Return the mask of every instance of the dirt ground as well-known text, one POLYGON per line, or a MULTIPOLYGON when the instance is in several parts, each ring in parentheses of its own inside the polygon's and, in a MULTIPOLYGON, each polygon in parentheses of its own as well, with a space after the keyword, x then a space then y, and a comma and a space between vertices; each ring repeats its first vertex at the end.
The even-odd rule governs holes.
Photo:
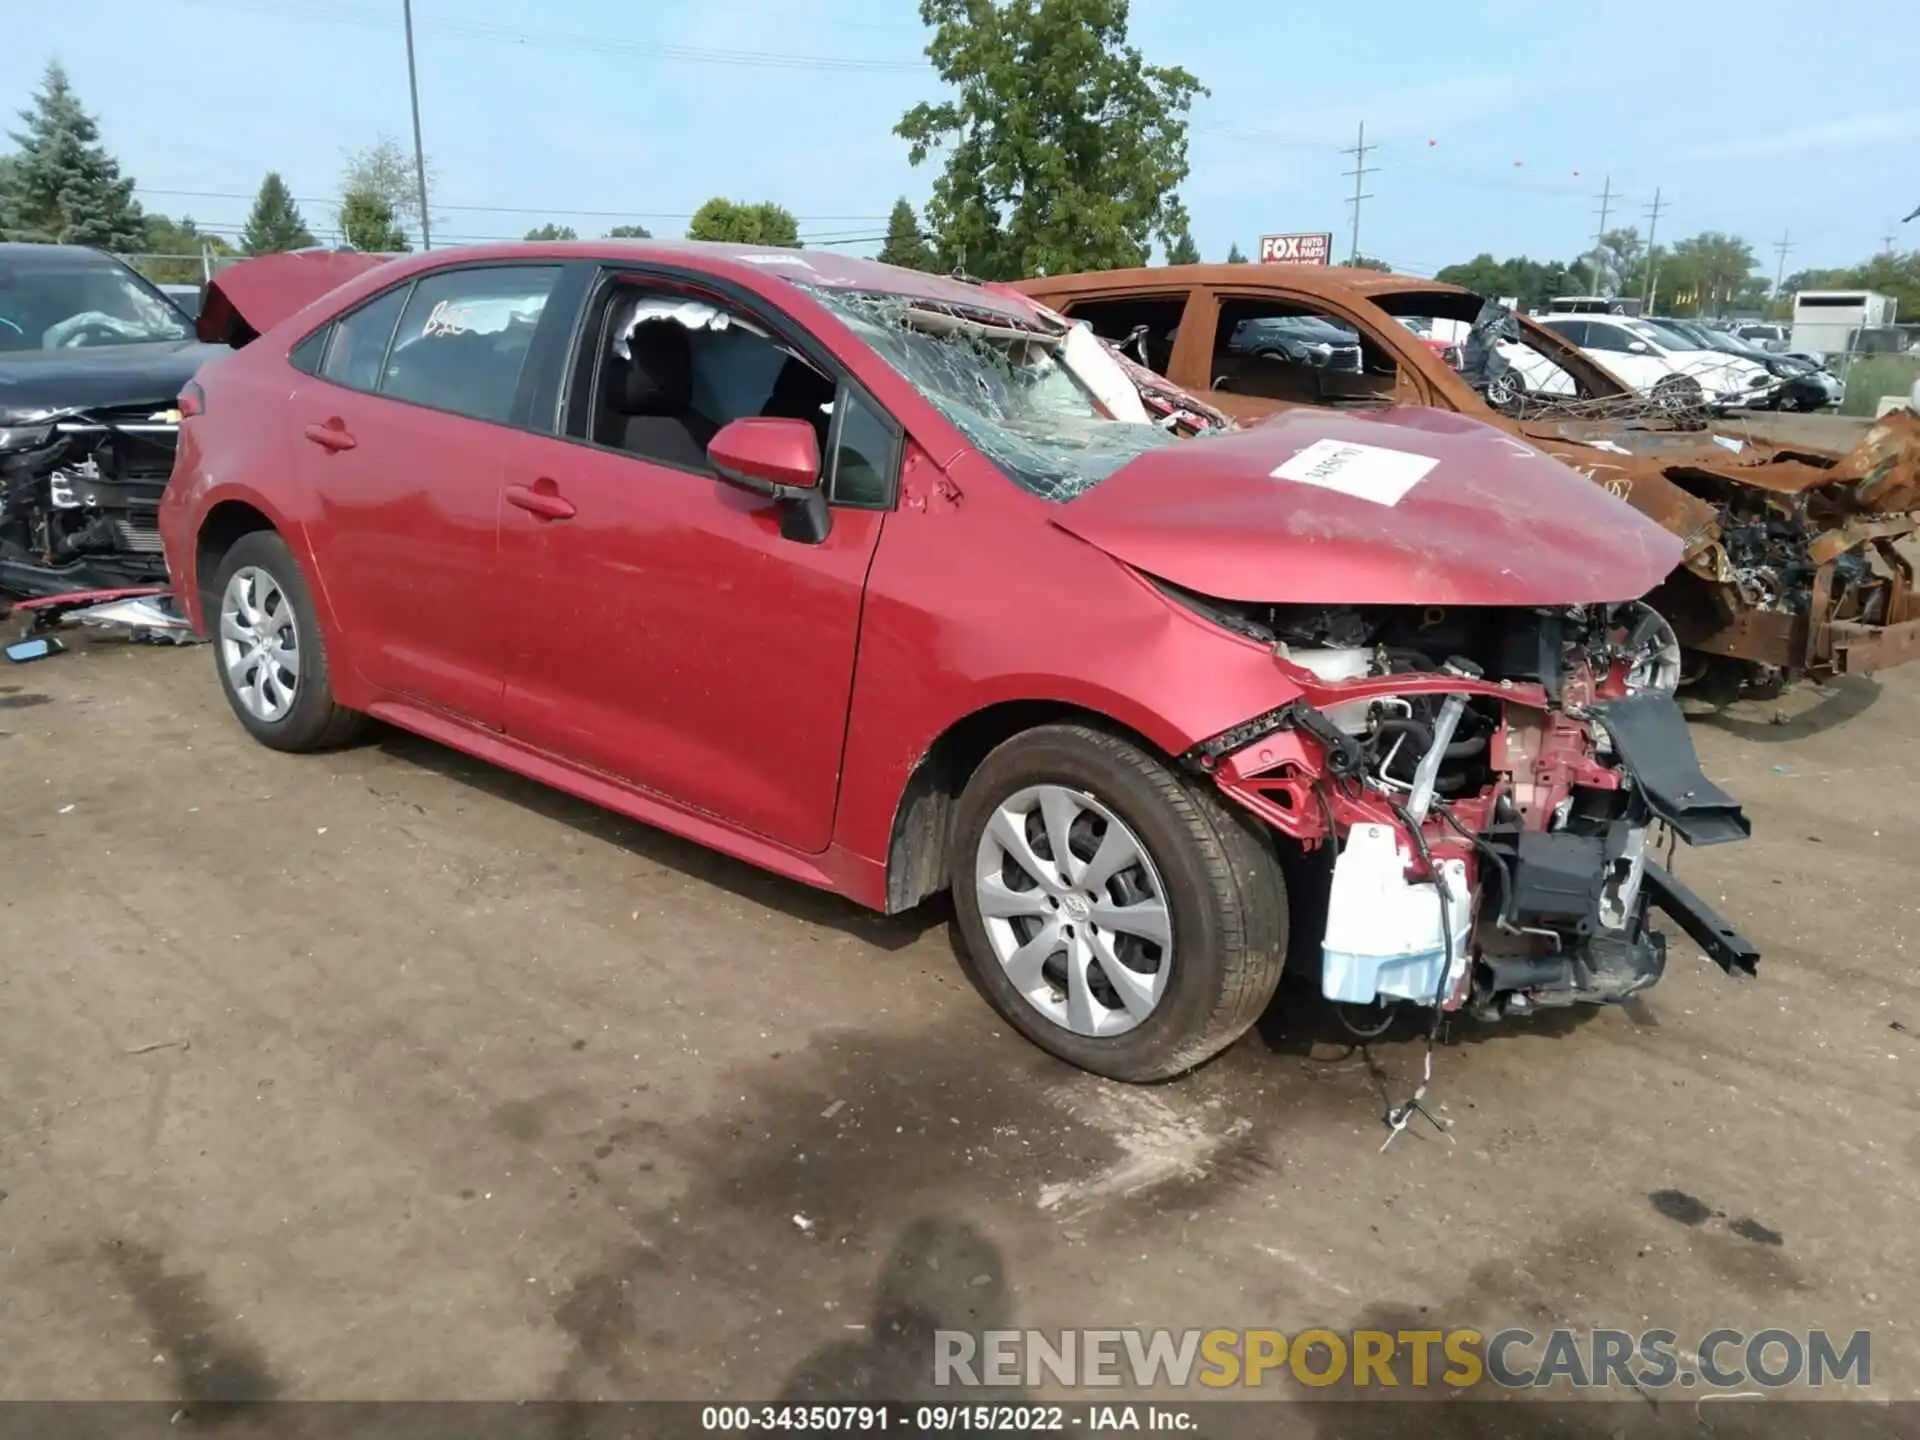
POLYGON ((1285 995, 1259 1030, 1197 1076, 1149 1090, 1109 1085, 1053 1064, 1000 1025, 957 973, 944 909, 883 920, 394 733, 340 754, 293 759, 252 744, 224 708, 207 653, 94 642, 0 680, 0 1397, 686 1398, 919 1392, 929 1357, 884 1323, 907 1308, 954 1327, 1666 1325, 1685 1339, 1718 1327, 1873 1329, 1873 1392, 1918 1397, 1920 993, 1913 978, 1917 674, 1898 673, 1695 723, 1707 770, 1747 804, 1751 844, 1679 855, 1679 872, 1745 926, 1765 952, 1759 980, 1736 985, 1679 939, 1664 983, 1633 1006, 1461 1036, 1441 1052, 1434 1095, 1454 1138, 1411 1132, 1381 1155, 1381 1110, 1417 1077, 1421 1047, 1409 1038, 1352 1051, 1302 996, 1285 995))

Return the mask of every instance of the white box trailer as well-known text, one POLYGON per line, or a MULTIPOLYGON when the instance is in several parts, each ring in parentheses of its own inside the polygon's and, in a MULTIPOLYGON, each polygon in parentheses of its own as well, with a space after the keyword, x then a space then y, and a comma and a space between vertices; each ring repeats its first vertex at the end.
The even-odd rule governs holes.
POLYGON ((1874 292, 1856 291, 1803 291, 1795 297, 1790 349, 1796 352, 1830 355, 1848 353, 1859 330, 1893 325, 1897 308, 1895 298, 1874 292))

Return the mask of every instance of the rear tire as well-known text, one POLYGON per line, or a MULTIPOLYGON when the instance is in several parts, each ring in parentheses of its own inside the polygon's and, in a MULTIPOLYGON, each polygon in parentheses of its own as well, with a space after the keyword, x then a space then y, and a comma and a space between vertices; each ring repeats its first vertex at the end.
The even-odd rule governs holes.
POLYGON ((273 749, 298 753, 333 748, 349 743, 365 728, 366 716, 340 706, 333 697, 325 642, 307 583, 286 542, 274 531, 256 531, 241 536, 222 558, 213 592, 212 650, 221 687, 237 718, 254 738, 273 749))
POLYGON ((1251 1026, 1272 999, 1288 949, 1286 886, 1272 842, 1260 829, 1132 743, 1088 726, 1059 723, 1024 732, 991 751, 972 777, 956 807, 952 887, 968 977, 1007 1021, 1045 1051, 1093 1073, 1128 1082, 1151 1082, 1187 1072, 1228 1046, 1251 1026), (1052 821, 1072 815, 1066 879, 1053 859, 1052 821), (1041 884, 1010 857, 1022 847, 1010 825, 1029 838, 1030 856, 1052 878, 1041 884), (1109 845, 1138 858, 1111 875, 1101 874, 1109 845), (1156 900, 1165 944, 1141 939, 1156 900), (1068 936, 1043 964, 1032 956, 1054 942, 1047 925, 1068 936), (1070 968, 1077 953, 1088 985, 1076 993, 1070 968))

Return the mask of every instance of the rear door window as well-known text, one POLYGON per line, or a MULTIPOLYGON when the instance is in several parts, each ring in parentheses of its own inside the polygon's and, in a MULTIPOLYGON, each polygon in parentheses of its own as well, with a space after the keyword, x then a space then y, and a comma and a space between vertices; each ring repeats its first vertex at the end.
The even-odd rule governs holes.
POLYGON ((416 283, 394 339, 378 389, 385 395, 499 424, 509 420, 528 352, 547 299, 561 273, 559 266, 501 266, 465 268, 428 275, 416 283))
POLYGON ((408 295, 408 287, 403 285, 361 306, 335 323, 319 371, 322 378, 351 388, 371 391, 377 386, 391 339, 408 295))

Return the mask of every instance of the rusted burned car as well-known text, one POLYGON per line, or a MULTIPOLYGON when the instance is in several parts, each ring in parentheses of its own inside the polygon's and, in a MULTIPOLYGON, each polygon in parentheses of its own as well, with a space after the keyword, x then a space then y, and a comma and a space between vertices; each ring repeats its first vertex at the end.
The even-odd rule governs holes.
POLYGON ((1154 268, 1038 278, 1009 286, 1132 350, 1145 364, 1245 423, 1300 406, 1366 410, 1401 404, 1434 406, 1489 421, 1573 466, 1681 538, 1683 564, 1648 600, 1660 618, 1647 620, 1665 678, 1717 699, 1766 692, 1798 677, 1869 671, 1920 656, 1920 603, 1913 597, 1911 568, 1894 543, 1914 530, 1920 501, 1920 421, 1908 413, 1886 417, 1844 456, 1756 439, 1733 420, 1710 427, 1703 411, 1672 396, 1641 397, 1564 339, 1459 287, 1372 271, 1287 265, 1216 265, 1154 268), (1302 317, 1324 319, 1359 336, 1359 365, 1310 365, 1232 341, 1252 321, 1302 317), (1457 369, 1430 339, 1443 327, 1463 337, 1457 369))

